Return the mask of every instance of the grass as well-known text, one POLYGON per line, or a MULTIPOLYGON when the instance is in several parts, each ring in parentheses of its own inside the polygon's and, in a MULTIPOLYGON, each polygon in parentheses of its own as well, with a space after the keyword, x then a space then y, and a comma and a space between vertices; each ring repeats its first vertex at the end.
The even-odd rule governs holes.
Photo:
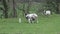
POLYGON ((0 34, 60 34, 60 15, 52 15, 48 17, 44 16, 39 16, 39 20, 38 18, 39 22, 40 23, 35 24, 37 23, 30 23, 32 24, 27 23, 25 19, 23 17, 22 19, 22 23, 20 23, 18 22, 18 18, 14 18, 4 19, 0 19, 0 34))

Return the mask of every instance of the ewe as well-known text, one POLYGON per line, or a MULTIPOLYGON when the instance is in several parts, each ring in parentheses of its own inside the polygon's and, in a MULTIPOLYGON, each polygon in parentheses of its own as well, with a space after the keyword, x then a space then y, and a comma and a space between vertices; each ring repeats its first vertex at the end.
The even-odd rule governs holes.
POLYGON ((50 15, 51 13, 51 11, 49 10, 45 11, 44 12, 45 15, 50 15))
POLYGON ((26 14, 26 19, 27 19, 29 23, 31 23, 36 20, 37 20, 37 24, 38 22, 37 18, 38 16, 38 15, 34 13, 30 14, 26 14))

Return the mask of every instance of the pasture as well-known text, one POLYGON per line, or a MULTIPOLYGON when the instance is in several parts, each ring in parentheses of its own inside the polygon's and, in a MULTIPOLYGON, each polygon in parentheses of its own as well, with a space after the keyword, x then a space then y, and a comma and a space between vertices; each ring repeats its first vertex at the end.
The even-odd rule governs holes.
POLYGON ((60 14, 56 15, 58 14, 54 15, 52 15, 48 17, 44 16, 39 16, 38 21, 40 22, 38 23, 30 23, 32 24, 26 22, 28 21, 24 20, 26 19, 22 17, 22 23, 20 23, 18 22, 18 18, 12 18, 4 19, 0 19, 0 34, 60 34, 60 14))

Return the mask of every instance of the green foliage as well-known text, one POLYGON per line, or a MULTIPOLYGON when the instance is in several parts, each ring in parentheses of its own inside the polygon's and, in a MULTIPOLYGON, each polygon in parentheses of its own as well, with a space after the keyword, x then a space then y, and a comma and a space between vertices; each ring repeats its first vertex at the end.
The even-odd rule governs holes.
MULTIPOLYGON (((42 10, 48 10, 49 8, 52 12, 56 12, 57 3, 52 1, 47 1, 47 3, 43 3, 33 2, 32 3, 29 9, 29 12, 32 13, 38 13, 41 14, 39 13, 44 11, 42 10)), ((26 5, 24 7, 26 8, 24 8, 27 12, 27 9, 28 3, 17 3, 17 8, 16 9, 18 18, 19 17, 23 16, 23 5, 26 5)), ((7 7, 6 9, 8 10, 8 16, 11 17, 12 16, 13 8, 12 8, 8 6, 7 7)), ((0 7, 1 7, 1 6, 0 5, 0 7)))
POLYGON ((56 2, 52 1, 47 1, 47 3, 45 7, 47 7, 44 9, 48 10, 48 9, 52 11, 52 12, 56 12, 57 4, 56 2))

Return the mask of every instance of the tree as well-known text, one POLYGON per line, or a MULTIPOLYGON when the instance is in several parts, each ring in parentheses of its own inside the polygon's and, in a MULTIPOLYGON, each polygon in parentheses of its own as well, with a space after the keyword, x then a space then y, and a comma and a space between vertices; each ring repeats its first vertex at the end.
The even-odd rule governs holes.
POLYGON ((8 18, 8 8, 6 0, 2 0, 3 6, 4 6, 3 13, 5 18, 8 18))
POLYGON ((27 9, 27 13, 29 13, 30 5, 31 7, 31 1, 33 0, 29 0, 28 3, 27 9))
POLYGON ((16 3, 15 0, 13 0, 13 17, 17 17, 16 7, 16 3))
POLYGON ((60 13, 59 10, 59 3, 58 5, 59 0, 47 0, 47 6, 48 8, 46 9, 49 9, 57 14, 59 14, 60 13))
POLYGON ((59 0, 56 0, 56 13, 59 14, 60 14, 59 7, 59 0))

